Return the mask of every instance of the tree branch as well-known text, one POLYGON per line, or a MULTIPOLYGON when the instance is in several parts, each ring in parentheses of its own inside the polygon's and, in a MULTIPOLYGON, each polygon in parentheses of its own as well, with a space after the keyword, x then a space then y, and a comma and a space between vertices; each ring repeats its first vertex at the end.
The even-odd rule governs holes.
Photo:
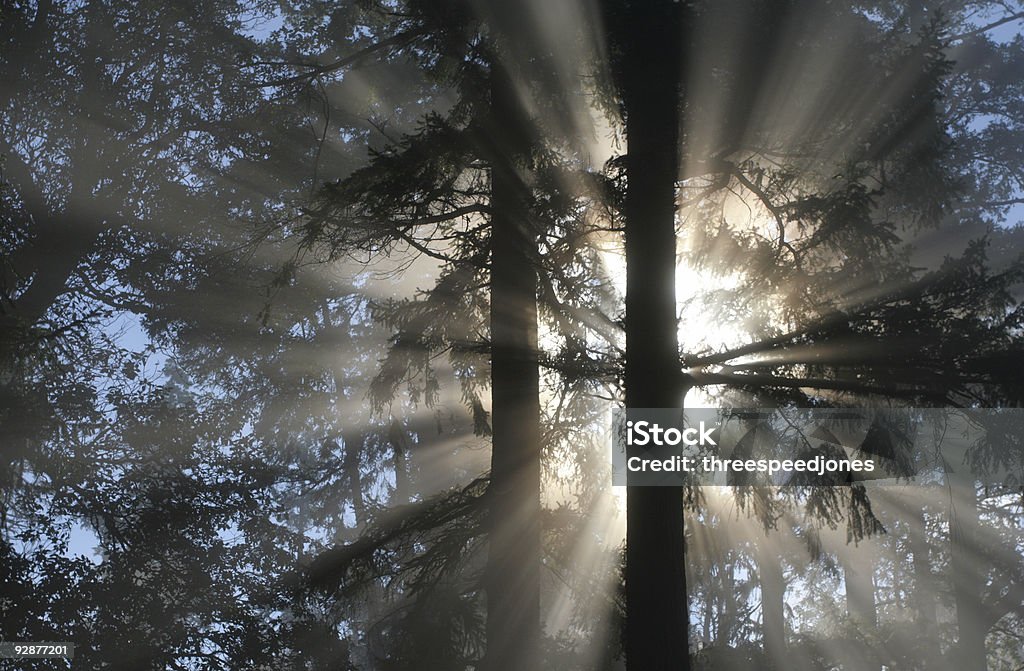
POLYGON ((981 34, 1008 23, 1019 20, 1024 19, 1024 12, 1019 12, 1009 15, 986 25, 973 30, 952 36, 948 38, 950 42, 981 34))
POLYGON ((374 54, 393 46, 399 49, 406 47, 419 37, 425 34, 426 30, 422 27, 401 32, 391 37, 363 48, 355 53, 327 64, 321 64, 298 62, 267 62, 257 61, 255 65, 265 65, 303 67, 308 68, 308 71, 292 76, 255 84, 256 88, 265 88, 273 86, 285 86, 306 80, 353 65, 374 54))
POLYGON ((950 402, 946 394, 936 394, 933 388, 909 388, 899 389, 874 385, 857 380, 846 380, 823 378, 789 378, 780 376, 756 374, 746 375, 739 375, 723 373, 699 373, 690 373, 696 385, 700 386, 717 384, 739 386, 751 386, 793 388, 810 388, 824 390, 842 391, 873 395, 916 398, 929 397, 946 402, 950 402))

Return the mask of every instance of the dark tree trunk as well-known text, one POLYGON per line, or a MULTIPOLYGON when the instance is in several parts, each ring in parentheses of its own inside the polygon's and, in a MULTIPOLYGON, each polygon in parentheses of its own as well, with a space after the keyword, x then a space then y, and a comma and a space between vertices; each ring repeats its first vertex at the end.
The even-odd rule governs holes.
POLYGON ((481 667, 486 671, 516 671, 539 668, 540 622, 540 484, 539 375, 537 365, 536 236, 528 216, 525 186, 522 174, 529 146, 524 142, 525 124, 510 78, 500 65, 492 66, 492 106, 494 118, 488 141, 493 144, 491 198, 492 222, 491 242, 492 454, 490 482, 487 493, 489 504, 489 554, 485 580, 487 599, 487 651, 481 667))
MULTIPOLYGON (((627 271, 625 328, 626 348, 624 383, 627 408, 681 407, 688 381, 680 375, 675 290, 676 243, 674 194, 679 162, 680 4, 655 0, 630 6, 626 18, 622 79, 628 144, 625 247, 627 271)), ((676 671, 689 668, 688 619, 685 578, 682 490, 672 487, 630 487, 627 492, 627 540, 625 578, 627 617, 625 643, 628 669, 639 671, 676 671)))

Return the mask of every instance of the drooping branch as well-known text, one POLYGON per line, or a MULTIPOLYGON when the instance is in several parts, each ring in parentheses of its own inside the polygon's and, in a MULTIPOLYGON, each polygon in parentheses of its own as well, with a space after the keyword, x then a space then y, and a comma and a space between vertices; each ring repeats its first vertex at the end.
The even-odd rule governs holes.
POLYGON ((732 166, 731 173, 749 192, 756 196, 759 200, 772 215, 777 227, 778 235, 776 257, 784 248, 792 254, 795 263, 799 267, 801 263, 799 254, 793 246, 786 239, 786 228, 782 208, 776 205, 764 190, 759 187, 748 178, 743 173, 738 167, 732 166))
POLYGON ((488 479, 482 476, 462 488, 429 500, 394 507, 374 525, 367 525, 365 533, 354 542, 326 550, 315 557, 303 571, 299 577, 303 584, 315 590, 332 590, 343 586, 351 571, 372 570, 374 555, 397 542, 437 531, 454 522, 468 522, 467 517, 475 517, 477 523, 482 519, 484 498, 488 479))

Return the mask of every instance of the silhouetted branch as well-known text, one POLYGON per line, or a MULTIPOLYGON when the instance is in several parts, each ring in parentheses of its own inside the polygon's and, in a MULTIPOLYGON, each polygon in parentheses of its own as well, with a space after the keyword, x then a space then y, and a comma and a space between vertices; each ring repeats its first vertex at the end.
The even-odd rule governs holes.
POLYGON ((344 68, 358 63, 367 57, 391 47, 404 48, 426 33, 426 28, 417 28, 401 32, 391 37, 363 48, 355 53, 327 64, 320 64, 305 62, 295 62, 281 61, 277 62, 257 61, 254 65, 286 66, 307 68, 307 71, 293 76, 258 83, 253 86, 264 88, 272 86, 284 86, 296 83, 344 68))
POLYGON ((960 40, 987 32, 993 29, 1014 21, 1024 19, 1024 12, 1017 12, 985 25, 973 30, 951 36, 947 38, 950 41, 960 40))

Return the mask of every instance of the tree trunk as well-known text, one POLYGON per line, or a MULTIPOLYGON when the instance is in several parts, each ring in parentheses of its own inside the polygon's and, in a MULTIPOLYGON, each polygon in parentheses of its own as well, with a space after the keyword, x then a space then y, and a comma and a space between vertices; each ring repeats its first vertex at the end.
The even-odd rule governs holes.
POLYGON ((846 593, 848 616, 862 626, 874 628, 877 624, 877 617, 875 608, 873 570, 868 549, 862 546, 847 549, 848 554, 842 560, 846 593))
MULTIPOLYGON (((874 552, 872 545, 866 539, 856 546, 848 545, 842 557, 848 616, 860 630, 872 634, 877 633, 877 619, 872 556, 874 552)), ((856 652, 857 656, 853 668, 863 671, 877 671, 881 667, 874 650, 863 649, 856 652)))
MULTIPOLYGON (((678 330, 675 285, 675 184, 679 167, 679 140, 680 4, 654 0, 629 7, 623 63, 624 107, 628 143, 625 247, 627 271, 625 328, 626 348, 624 383, 627 408, 681 407, 689 383, 679 372, 678 330)), ((685 578, 682 491, 674 487, 630 487, 627 491, 627 537, 625 580, 627 617, 625 641, 627 668, 638 671, 676 671, 689 668, 688 619, 685 578)))
POLYGON ((984 580, 979 568, 977 554, 981 547, 978 536, 979 519, 976 486, 971 474, 949 474, 953 498, 950 522, 952 575, 957 616, 958 632, 957 650, 960 668, 976 671, 988 671, 985 643, 987 618, 982 598, 984 580))
POLYGON ((908 543, 912 556, 912 563, 914 572, 913 597, 920 637, 933 638, 936 622, 936 607, 934 578, 931 568, 927 524, 924 508, 920 506, 912 506, 909 515, 908 543))
POLYGON ((723 649, 729 646, 732 630, 736 623, 736 611, 737 601, 735 597, 735 578, 736 566, 734 562, 727 559, 721 567, 723 576, 722 583, 720 605, 717 609, 718 613, 717 620, 717 629, 715 639, 715 645, 723 649))
POLYGON ((785 614, 784 605, 785 584, 781 560, 778 552, 773 552, 770 548, 770 539, 767 533, 755 549, 761 592, 762 626, 763 646, 765 655, 768 661, 768 668, 775 669, 785 668, 786 664, 785 614))
POLYGON ((392 504, 406 504, 410 502, 412 493, 412 486, 408 463, 411 446, 406 428, 396 419, 392 419, 388 432, 388 439, 393 451, 393 461, 395 473, 395 486, 392 498, 392 504))
POLYGON ((487 140, 492 143, 491 310, 492 456, 490 482, 487 492, 489 504, 489 553, 485 579, 487 599, 487 650, 481 668, 487 671, 516 671, 539 668, 540 622, 540 485, 539 374, 537 366, 536 235, 529 221, 521 171, 529 148, 522 145, 524 120, 508 74, 497 64, 492 66, 492 107, 495 121, 487 140))
POLYGON ((350 536, 353 540, 362 531, 362 527, 368 522, 365 500, 363 494, 363 486, 360 469, 360 461, 365 443, 365 434, 359 429, 347 429, 342 433, 344 455, 342 465, 344 480, 349 491, 353 508, 354 519, 350 536))
MULTIPOLYGON (((0 140, 0 152, 4 157, 4 179, 15 187, 26 211, 33 218, 35 241, 25 245, 14 254, 9 268, 5 268, 3 280, 12 286, 17 282, 11 268, 22 278, 32 276, 32 280, 14 302, 10 315, 0 308, 0 350, 14 344, 10 340, 20 328, 38 323, 59 297, 67 290, 69 281, 82 261, 86 259, 95 241, 118 217, 105 211, 105 204, 92 193, 97 180, 97 165, 90 133, 98 115, 96 110, 103 98, 100 83, 102 69, 100 44, 102 37, 98 1, 85 4, 85 41, 79 67, 81 90, 70 113, 72 141, 65 164, 70 183, 62 205, 50 204, 42 186, 46 177, 37 176, 6 139, 0 140)), ((42 35, 53 3, 43 1, 38 7, 32 31, 42 35)), ((16 86, 8 96, 15 96, 20 86, 16 86)), ((61 200, 50 194, 50 201, 61 200)))

